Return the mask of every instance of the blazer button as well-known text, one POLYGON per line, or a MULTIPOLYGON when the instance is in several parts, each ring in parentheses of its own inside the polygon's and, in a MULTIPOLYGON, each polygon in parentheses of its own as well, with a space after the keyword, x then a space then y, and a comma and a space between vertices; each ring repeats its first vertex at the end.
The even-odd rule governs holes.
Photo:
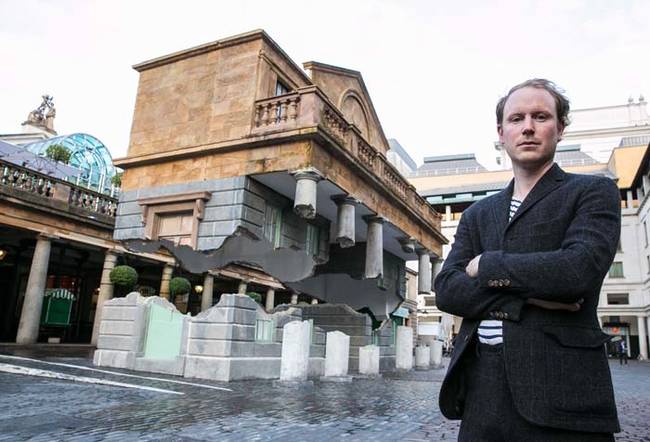
POLYGON ((509 279, 505 279, 504 282, 505 285, 508 286, 512 283, 511 282, 509 279))
POLYGON ((504 319, 508 319, 509 315, 508 313, 503 313, 503 317, 504 319))
POLYGON ((504 284, 503 280, 499 280, 498 285, 499 287, 503 287, 504 285, 504 284))

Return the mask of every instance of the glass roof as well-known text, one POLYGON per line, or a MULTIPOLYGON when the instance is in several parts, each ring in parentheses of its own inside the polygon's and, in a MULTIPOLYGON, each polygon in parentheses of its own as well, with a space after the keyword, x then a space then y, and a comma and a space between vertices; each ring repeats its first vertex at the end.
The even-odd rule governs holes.
POLYGON ((32 152, 41 156, 45 156, 48 147, 57 144, 61 145, 69 149, 71 154, 69 165, 80 169, 82 173, 76 182, 85 186, 91 189, 104 193, 111 193, 111 178, 118 172, 113 165, 110 153, 104 144, 96 138, 90 135, 81 133, 75 133, 68 135, 60 136, 22 146, 32 152))

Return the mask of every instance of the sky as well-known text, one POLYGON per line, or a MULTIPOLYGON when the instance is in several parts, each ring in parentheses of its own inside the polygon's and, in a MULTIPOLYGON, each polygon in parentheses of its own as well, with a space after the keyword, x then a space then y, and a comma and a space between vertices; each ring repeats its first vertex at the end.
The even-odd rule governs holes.
POLYGON ((494 104, 512 85, 533 77, 550 78, 565 90, 575 108, 625 104, 629 96, 650 98, 650 2, 643 0, 450 1, 369 0, 275 1, 232 0, 228 1, 72 1, 0 0, 0 61, 0 133, 17 133, 28 113, 39 105, 43 94, 53 95, 57 112, 55 127, 59 134, 82 132, 94 135, 108 147, 114 158, 126 156, 139 74, 130 67, 141 61, 255 29, 264 29, 297 64, 312 60, 361 71, 387 138, 396 138, 419 165, 425 156, 473 153, 488 167, 494 167, 496 133, 494 104))

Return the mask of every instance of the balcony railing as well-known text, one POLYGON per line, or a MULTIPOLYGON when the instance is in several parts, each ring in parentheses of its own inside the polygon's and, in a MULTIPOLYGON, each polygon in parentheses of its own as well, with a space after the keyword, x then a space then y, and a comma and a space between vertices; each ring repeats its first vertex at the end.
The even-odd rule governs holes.
POLYGON ((87 189, 83 187, 4 161, 0 159, 0 190, 11 192, 13 196, 22 197, 32 203, 42 203, 46 206, 58 208, 70 211, 77 211, 81 209, 90 218, 95 214, 109 218, 111 222, 115 218, 118 200, 107 195, 87 189))
POLYGON ((417 193, 415 189, 386 158, 386 157, 366 140, 356 126, 347 122, 343 115, 316 86, 308 86, 286 95, 259 100, 255 104, 254 121, 252 131, 252 135, 265 135, 311 127, 318 127, 328 134, 336 143, 353 157, 366 169, 375 175, 387 189, 392 190, 400 199, 408 204, 427 219, 438 220, 439 214, 417 193))

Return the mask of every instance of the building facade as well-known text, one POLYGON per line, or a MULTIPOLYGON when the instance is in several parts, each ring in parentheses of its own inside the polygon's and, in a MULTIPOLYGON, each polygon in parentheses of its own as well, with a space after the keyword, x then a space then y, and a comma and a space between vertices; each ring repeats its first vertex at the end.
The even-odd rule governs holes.
POLYGON ((176 265, 203 280, 202 309, 212 306, 221 293, 258 291, 269 310, 281 303, 343 303, 380 321, 404 318, 415 312, 415 301, 408 302, 405 260, 420 260, 421 290, 430 291, 432 257, 440 256, 445 238, 440 232, 440 217, 386 158, 390 147, 359 72, 315 62, 298 67, 264 31, 255 31, 163 56, 134 66, 140 75, 128 155, 114 162, 124 170, 114 237, 133 252, 155 252, 163 250, 175 259, 176 265))

